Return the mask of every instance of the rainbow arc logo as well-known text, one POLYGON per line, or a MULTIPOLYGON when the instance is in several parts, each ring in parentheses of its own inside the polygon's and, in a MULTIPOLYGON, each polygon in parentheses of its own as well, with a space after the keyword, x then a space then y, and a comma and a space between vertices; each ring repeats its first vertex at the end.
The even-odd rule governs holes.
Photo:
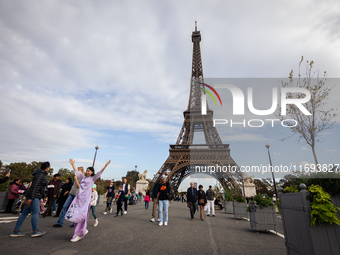
MULTIPOLYGON (((201 111, 202 115, 206 115, 207 111, 206 106, 206 95, 204 92, 203 95, 201 97, 201 111)), ((220 97, 216 90, 211 86, 205 83, 199 82, 195 82, 203 85, 212 91, 217 97, 219 101, 221 106, 222 106, 222 102, 220 97)), ((217 103, 212 93, 206 89, 200 87, 196 87, 203 91, 207 93, 213 100, 215 104, 216 106, 217 104, 217 103)))

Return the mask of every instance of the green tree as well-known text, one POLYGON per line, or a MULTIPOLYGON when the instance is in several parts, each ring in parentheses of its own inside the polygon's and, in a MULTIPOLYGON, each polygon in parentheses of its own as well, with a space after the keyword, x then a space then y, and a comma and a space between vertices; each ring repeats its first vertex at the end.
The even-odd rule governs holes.
POLYGON ((139 179, 139 173, 138 171, 132 170, 133 171, 128 171, 126 177, 128 181, 130 183, 129 181, 133 181, 131 182, 136 183, 139 179))
MULTIPOLYGON (((337 115, 337 109, 329 108, 326 109, 325 104, 333 87, 329 88, 326 85, 326 73, 325 71, 321 80, 318 72, 312 70, 313 68, 314 62, 306 61, 306 72, 302 75, 300 71, 301 65, 303 61, 303 55, 299 64, 299 72, 297 81, 293 79, 293 70, 289 73, 290 82, 282 83, 282 87, 301 88, 307 89, 311 95, 311 99, 303 105, 311 115, 306 115, 294 104, 288 104, 286 107, 286 115, 281 115, 281 106, 276 113, 282 121, 292 119, 296 120, 299 123, 295 126, 295 122, 287 121, 286 122, 291 128, 293 135, 298 135, 298 142, 302 139, 311 147, 316 166, 318 165, 318 161, 315 149, 316 142, 320 142, 319 135, 321 132, 332 128, 335 122, 334 119, 337 115)), ((287 93, 286 97, 290 99, 297 98, 305 98, 305 93, 287 93)))
POLYGON ((60 173, 60 179, 64 182, 67 180, 65 179, 72 178, 73 181, 74 177, 74 171, 72 170, 73 171, 66 169, 68 168, 60 168, 58 172, 59 175, 60 173))

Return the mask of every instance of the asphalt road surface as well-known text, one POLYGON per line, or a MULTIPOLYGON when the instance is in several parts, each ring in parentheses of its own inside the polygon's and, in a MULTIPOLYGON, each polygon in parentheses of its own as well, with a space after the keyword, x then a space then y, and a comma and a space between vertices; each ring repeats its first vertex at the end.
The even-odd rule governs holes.
MULTIPOLYGON (((0 248, 1 254, 50 254, 57 255, 86 254, 124 254, 128 255, 141 254, 220 254, 244 255, 249 254, 254 255, 259 254, 263 255, 270 254, 280 255, 286 254, 284 239, 280 234, 252 231, 248 220, 235 220, 232 214, 227 214, 222 211, 216 211, 216 217, 206 217, 204 212, 204 221, 199 220, 199 213, 196 213, 194 222, 190 220, 190 213, 185 203, 172 201, 172 206, 169 210, 169 219, 168 226, 159 227, 157 222, 150 222, 151 210, 144 210, 144 203, 128 207, 128 214, 115 218, 114 213, 103 215, 104 205, 97 206, 96 212, 99 222, 97 227, 93 226, 94 220, 91 214, 88 223, 88 233, 85 238, 75 243, 69 242, 73 235, 73 228, 70 228, 71 223, 65 220, 64 227, 55 229, 51 226, 58 221, 53 217, 39 218, 39 229, 48 232, 42 237, 30 238, 31 232, 30 215, 22 226, 21 230, 26 236, 13 238, 9 236, 13 230, 18 216, 10 214, 0 214, 0 248)), ((278 231, 282 233, 281 224, 278 231)))

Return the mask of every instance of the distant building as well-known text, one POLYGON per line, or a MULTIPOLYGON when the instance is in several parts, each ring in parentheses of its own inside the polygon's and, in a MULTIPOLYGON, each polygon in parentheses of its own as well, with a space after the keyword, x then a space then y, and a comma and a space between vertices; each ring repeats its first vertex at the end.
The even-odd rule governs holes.
POLYGON ((0 175, 1 175, 5 174, 8 170, 7 169, 7 165, 2 165, 0 169, 0 175))
POLYGON ((194 182, 194 188, 198 189, 197 188, 197 182, 194 182))

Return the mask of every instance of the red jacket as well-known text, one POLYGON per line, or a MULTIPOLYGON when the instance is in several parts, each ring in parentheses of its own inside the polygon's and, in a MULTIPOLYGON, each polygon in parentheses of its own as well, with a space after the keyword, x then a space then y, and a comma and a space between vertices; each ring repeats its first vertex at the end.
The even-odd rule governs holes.
POLYGON ((18 184, 20 185, 14 183, 14 184, 11 185, 10 188, 8 195, 8 199, 15 199, 17 198, 19 193, 18 194, 19 186, 22 184, 18 184))

